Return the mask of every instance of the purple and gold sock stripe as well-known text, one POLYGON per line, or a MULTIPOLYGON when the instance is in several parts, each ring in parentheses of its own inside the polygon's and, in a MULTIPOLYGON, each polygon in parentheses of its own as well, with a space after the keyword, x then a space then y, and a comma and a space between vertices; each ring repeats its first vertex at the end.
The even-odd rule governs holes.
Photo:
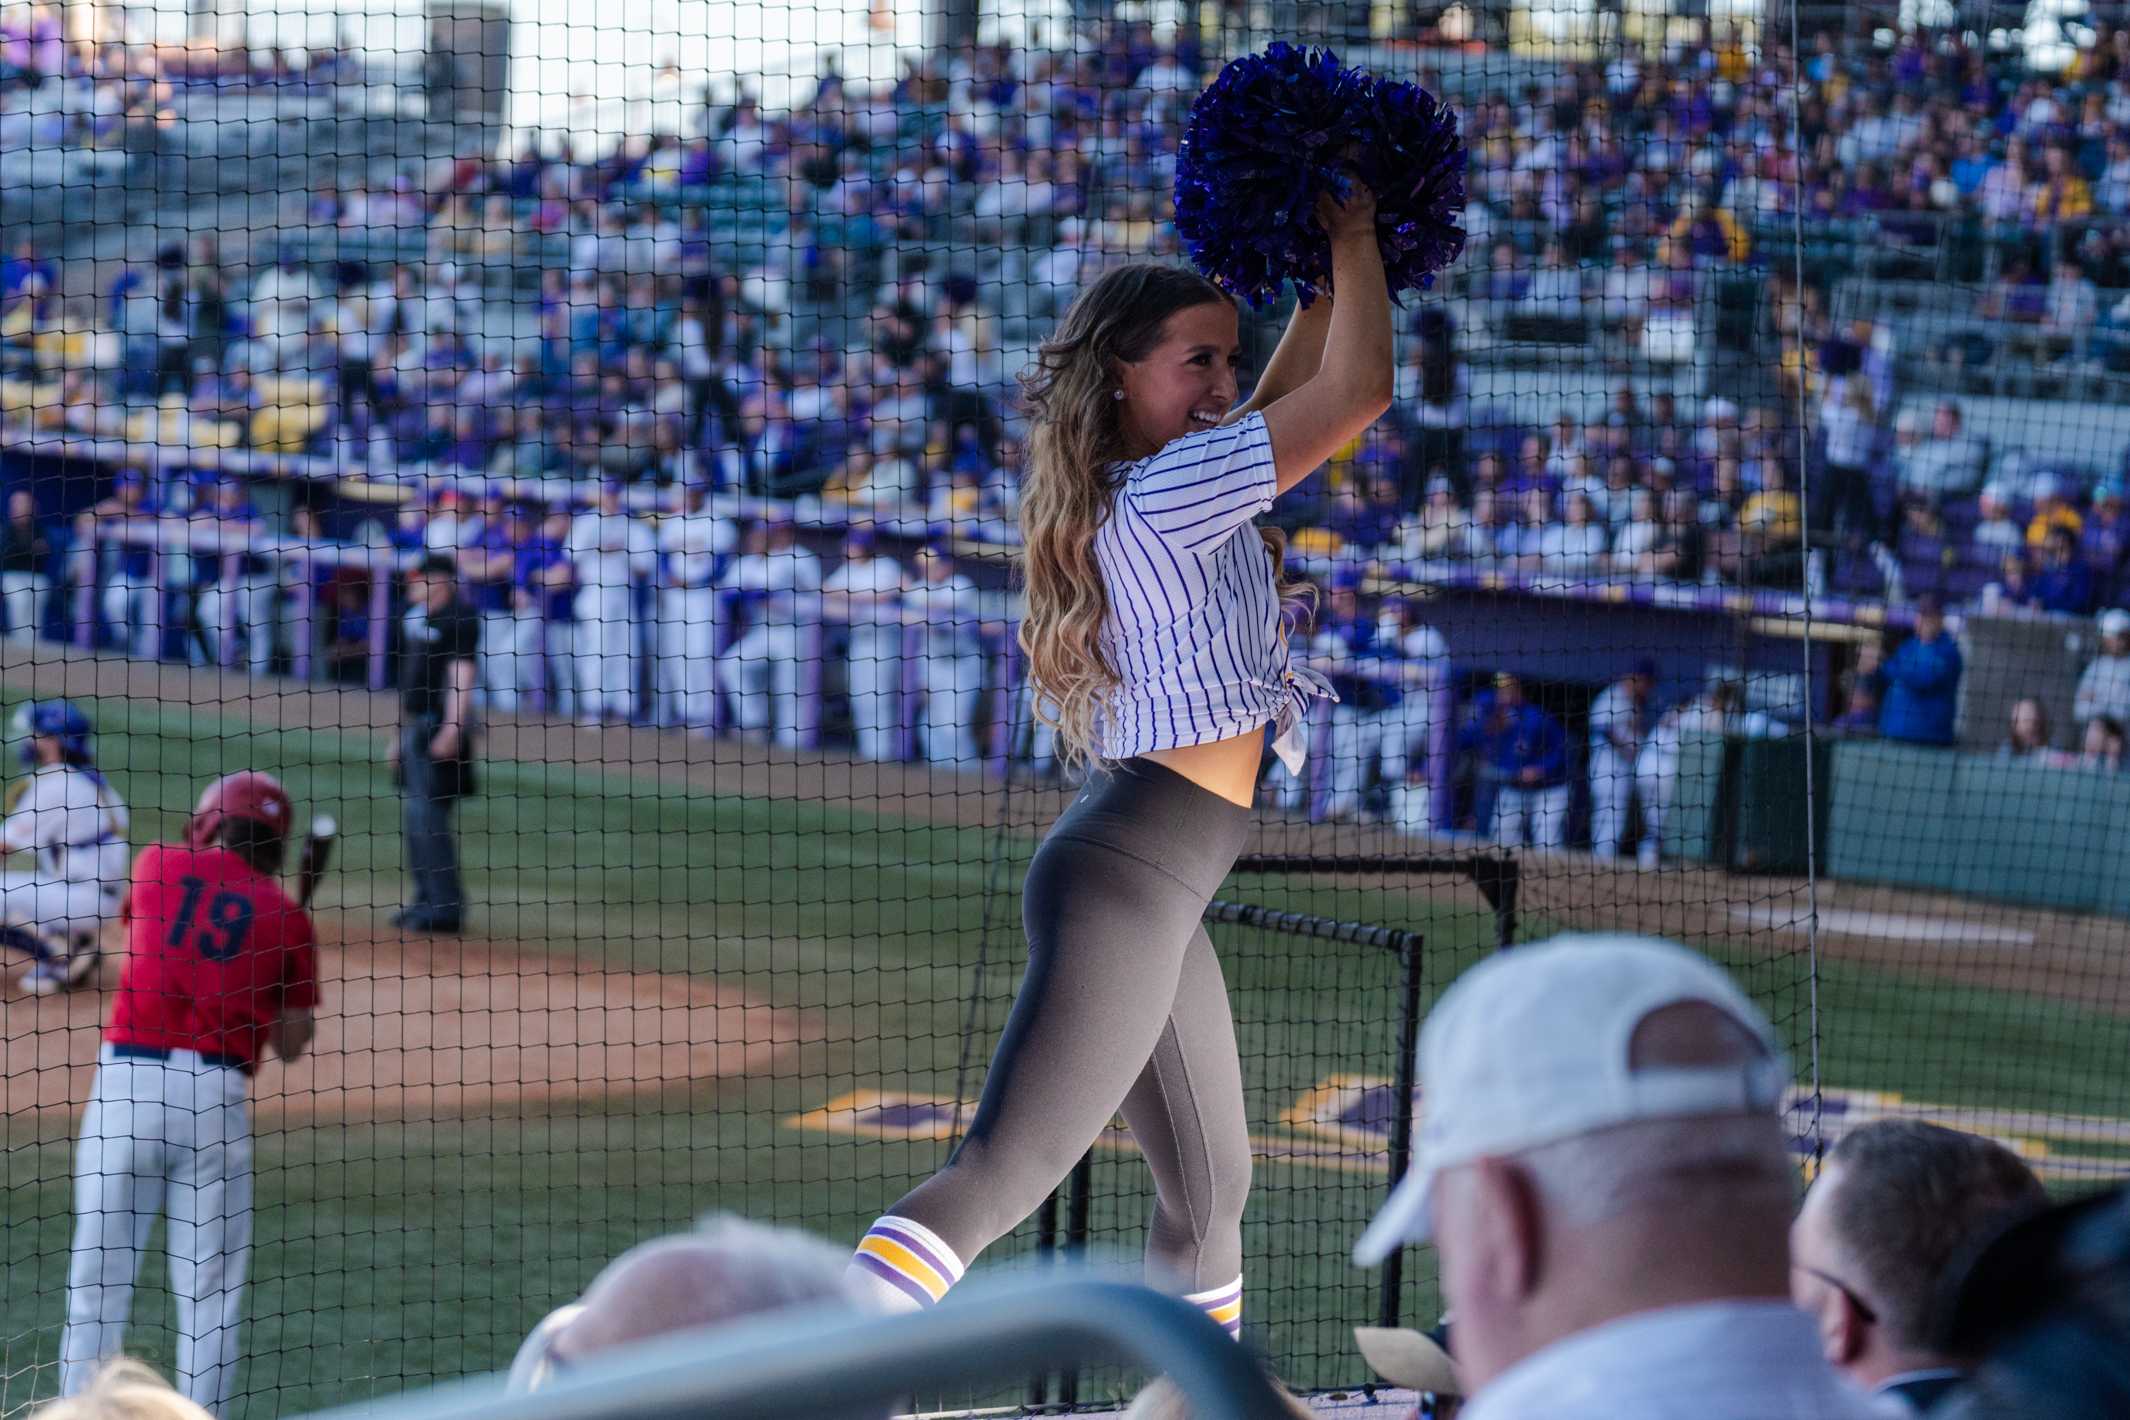
POLYGON ((890 1283, 924 1306, 936 1304, 961 1277, 963 1270, 951 1251, 927 1230, 904 1219, 885 1217, 876 1222, 857 1246, 854 1263, 890 1283))
POLYGON ((1240 1275, 1232 1284, 1205 1292, 1187 1295, 1183 1299, 1204 1311, 1234 1338, 1240 1339, 1241 1329, 1243 1284, 1240 1275))

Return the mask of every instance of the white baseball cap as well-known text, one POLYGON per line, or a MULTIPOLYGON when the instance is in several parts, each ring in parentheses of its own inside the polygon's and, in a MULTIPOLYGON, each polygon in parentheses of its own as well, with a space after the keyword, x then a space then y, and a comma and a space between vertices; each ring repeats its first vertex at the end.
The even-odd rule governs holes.
POLYGON ((2130 635, 2130 612, 2119 608, 2111 608, 2101 614, 2098 622, 2100 633, 2104 636, 2110 637, 2130 635))
POLYGON ((1778 1113, 1788 1068, 1768 1019, 1722 970, 1701 956, 1672 942, 1624 935, 1569 935, 1495 955, 1466 973, 1446 992, 1425 1021, 1416 1054, 1425 1116, 1419 1122, 1414 1163, 1360 1239, 1354 1254, 1358 1265, 1374 1266, 1403 1244, 1430 1236, 1430 1190, 1442 1171, 1484 1156, 1512 1154, 1606 1128, 1643 1120, 1778 1113), (1705 1003, 1728 1016, 1766 1046, 1767 1056, 1741 1065, 1629 1068, 1635 1032, 1654 1011, 1682 1003, 1705 1003))

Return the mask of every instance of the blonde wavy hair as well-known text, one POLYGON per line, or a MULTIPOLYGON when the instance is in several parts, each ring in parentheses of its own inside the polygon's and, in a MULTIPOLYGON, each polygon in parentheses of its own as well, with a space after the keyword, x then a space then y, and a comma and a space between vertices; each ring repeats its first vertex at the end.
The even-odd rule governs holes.
MULTIPOLYGON (((1027 605, 1018 640, 1029 661, 1036 717, 1056 729, 1060 764, 1073 768, 1097 759, 1096 724, 1104 699, 1121 681, 1101 639, 1111 604, 1094 549, 1096 533, 1112 513, 1117 485, 1112 466, 1131 457, 1115 397, 1119 366, 1143 359, 1159 344, 1166 321, 1178 311, 1205 304, 1234 305, 1227 293, 1189 269, 1142 261, 1110 269, 1080 293, 1020 380, 1030 424, 1020 498, 1021 568, 1027 605)), ((1283 600, 1297 590, 1280 579, 1286 540, 1278 529, 1260 528, 1283 600)))

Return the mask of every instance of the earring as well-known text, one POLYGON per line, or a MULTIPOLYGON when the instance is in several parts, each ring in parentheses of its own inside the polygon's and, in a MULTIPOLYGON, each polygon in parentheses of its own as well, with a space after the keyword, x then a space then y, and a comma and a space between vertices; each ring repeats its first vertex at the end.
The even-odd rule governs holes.
POLYGON ((1120 388, 1113 391, 1112 398, 1116 401, 1123 401, 1126 397, 1126 393, 1120 388))

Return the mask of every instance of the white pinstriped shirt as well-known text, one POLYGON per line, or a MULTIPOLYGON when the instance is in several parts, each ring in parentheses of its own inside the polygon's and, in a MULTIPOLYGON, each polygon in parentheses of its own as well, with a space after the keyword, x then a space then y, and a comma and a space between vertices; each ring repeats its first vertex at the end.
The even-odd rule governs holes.
POLYGON ((1271 565, 1251 520, 1271 506, 1277 491, 1275 464, 1263 414, 1254 412, 1240 421, 1178 438, 1147 459, 1118 465, 1113 511, 1097 531, 1094 547, 1108 590, 1110 610, 1102 631, 1103 645, 1122 682, 1110 690, 1096 718, 1096 740, 1101 757, 1113 759, 1218 741, 1269 723, 1278 725, 1274 748, 1291 772, 1298 773, 1306 751, 1300 725, 1310 697, 1337 698, 1319 675, 1290 664, 1271 565))

